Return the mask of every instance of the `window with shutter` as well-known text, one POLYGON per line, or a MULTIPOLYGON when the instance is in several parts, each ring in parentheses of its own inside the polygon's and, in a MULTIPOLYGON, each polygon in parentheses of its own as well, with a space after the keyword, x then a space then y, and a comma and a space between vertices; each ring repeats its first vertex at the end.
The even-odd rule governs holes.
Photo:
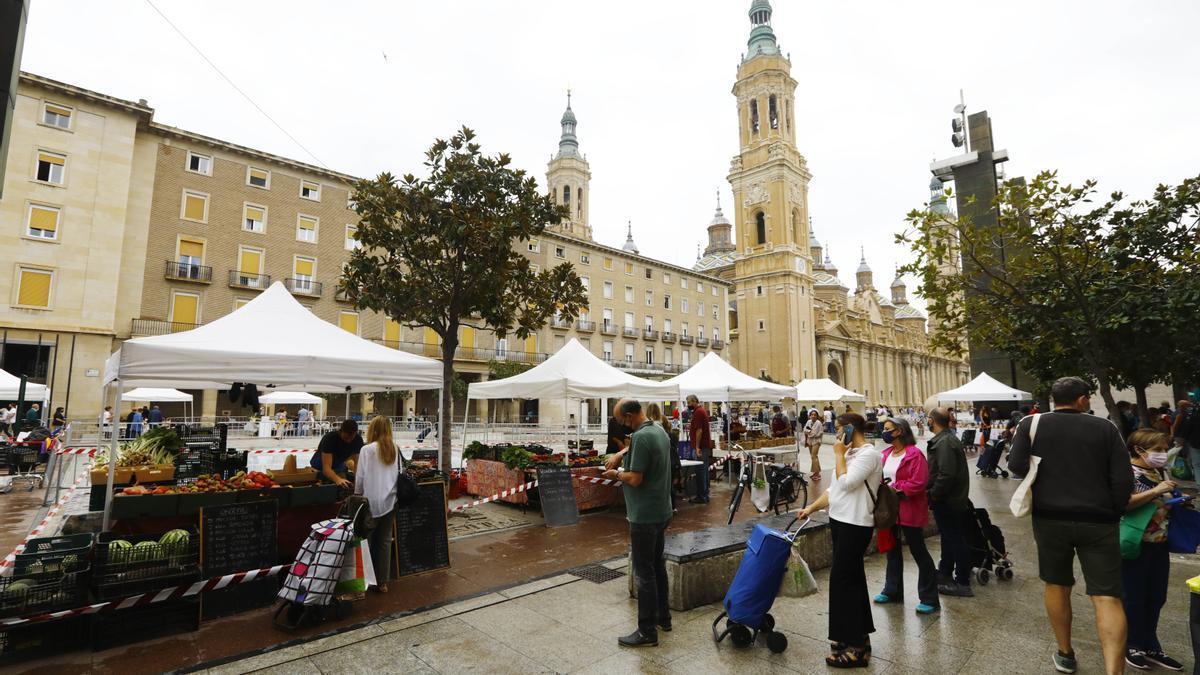
POLYGON ((19 273, 17 305, 28 307, 48 308, 53 275, 52 271, 20 268, 19 273))
POLYGON ((55 127, 61 129, 70 129, 73 111, 67 107, 49 103, 46 103, 43 110, 42 124, 55 127))
POLYGON ((208 196, 202 193, 188 191, 183 192, 183 205, 181 218, 201 222, 207 222, 207 214, 208 196))
POLYGON ((271 174, 269 170, 253 167, 249 167, 247 174, 247 183, 248 185, 264 189, 269 189, 270 179, 271 174))
POLYGON ((63 185, 66 156, 44 151, 39 151, 35 177, 40 181, 59 185, 63 185))
POLYGON ((35 238, 52 240, 57 239, 58 226, 61 210, 57 207, 34 204, 30 205, 27 224, 27 235, 35 238))
POLYGON ((265 225, 267 214, 267 208, 263 206, 246 203, 244 206, 244 212, 243 229, 250 232, 261 233, 265 232, 265 225))
POLYGON ((393 320, 389 319, 385 322, 384 339, 388 347, 398 348, 401 334, 401 327, 399 323, 393 320))
POLYGON ((171 313, 172 333, 184 330, 189 330, 198 323, 199 297, 193 294, 181 293, 173 293, 171 313))
POLYGON ((359 327, 359 316, 356 312, 342 311, 339 315, 339 325, 342 329, 355 335, 358 335, 359 327))

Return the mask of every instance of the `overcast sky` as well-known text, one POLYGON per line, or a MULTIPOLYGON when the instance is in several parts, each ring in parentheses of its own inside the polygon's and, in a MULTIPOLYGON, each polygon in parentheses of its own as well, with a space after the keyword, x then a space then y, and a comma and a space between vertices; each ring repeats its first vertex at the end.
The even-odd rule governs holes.
MULTIPOLYGON (((591 221, 598 241, 620 246, 628 218, 642 253, 690 267, 712 214, 717 189, 729 204, 728 166, 737 149, 735 101, 730 92, 749 31, 748 0, 471 0, 369 2, 204 0, 154 0, 156 6, 244 91, 305 147, 291 141, 207 65, 145 0, 97 1, 32 0, 22 69, 120 97, 149 100, 160 122, 361 176, 418 171, 429 142, 468 124, 489 152, 505 151, 543 184, 547 160, 556 149, 567 86, 573 89, 581 149, 591 163, 591 221)), ((830 244, 843 281, 852 282, 861 244, 882 291, 905 253, 892 243, 907 211, 928 201, 929 160, 957 154, 949 142, 951 112, 963 87, 969 111, 989 110, 998 147, 1009 150, 1009 177, 1056 167, 1067 181, 1098 178, 1102 188, 1146 196, 1159 182, 1174 183, 1200 172, 1199 3, 1189 0, 1124 1, 876 2, 774 0, 774 28, 797 81, 797 142, 813 174, 809 202, 819 240, 830 244)))

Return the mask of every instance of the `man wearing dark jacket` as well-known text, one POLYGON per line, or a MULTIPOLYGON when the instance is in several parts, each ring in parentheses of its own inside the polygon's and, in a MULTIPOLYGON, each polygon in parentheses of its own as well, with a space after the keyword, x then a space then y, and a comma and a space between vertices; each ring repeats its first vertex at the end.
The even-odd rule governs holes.
POLYGON ((1018 476, 1028 473, 1032 454, 1041 457, 1033 487, 1032 527, 1038 551, 1039 576, 1045 583, 1044 602, 1058 645, 1054 666, 1061 672, 1074 672, 1076 664, 1071 644, 1072 609, 1070 600, 1074 561, 1077 554, 1088 594, 1092 600, 1107 672, 1123 672, 1126 642, 1126 619, 1122 604, 1122 565, 1118 526, 1134 488, 1129 454, 1118 428, 1110 421, 1083 413, 1090 408, 1091 385, 1077 377, 1063 377, 1052 385, 1053 412, 1038 416, 1038 426, 1031 438, 1034 416, 1027 417, 1018 425, 1007 466, 1018 476))
POLYGON ((971 574, 970 556, 966 536, 966 524, 971 506, 969 500, 969 484, 970 476, 962 443, 949 427, 951 415, 947 408, 938 407, 929 412, 929 427, 934 434, 927 447, 929 473, 928 490, 929 503, 941 536, 941 559, 939 563, 939 575, 943 578, 938 588, 940 594, 960 597, 974 597, 970 586, 971 574))

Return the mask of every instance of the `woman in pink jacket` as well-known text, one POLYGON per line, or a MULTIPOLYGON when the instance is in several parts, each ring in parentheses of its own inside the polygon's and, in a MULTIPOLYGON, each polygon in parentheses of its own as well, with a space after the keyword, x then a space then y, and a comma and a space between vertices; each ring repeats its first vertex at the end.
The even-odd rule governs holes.
POLYGON ((901 534, 918 567, 918 599, 917 614, 930 614, 940 610, 936 567, 925 543, 923 530, 929 518, 926 490, 928 478, 928 464, 923 452, 918 448, 909 422, 901 417, 884 421, 883 441, 889 445, 883 449, 883 474, 900 496, 898 524, 895 529, 896 545, 888 551, 886 579, 883 591, 874 597, 874 601, 879 604, 903 602, 903 553, 899 543, 901 534))

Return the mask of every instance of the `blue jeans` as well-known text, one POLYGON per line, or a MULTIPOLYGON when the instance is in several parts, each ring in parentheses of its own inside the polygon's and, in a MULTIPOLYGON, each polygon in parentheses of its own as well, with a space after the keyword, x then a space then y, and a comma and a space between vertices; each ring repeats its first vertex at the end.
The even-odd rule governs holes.
POLYGON ((965 521, 968 516, 966 512, 951 508, 944 504, 932 504, 931 509, 940 533, 941 543, 941 557, 937 570, 942 576, 952 577, 957 584, 970 586, 971 574, 970 554, 966 538, 965 521))
POLYGON ((631 567, 638 596, 638 629, 645 636, 652 637, 657 635, 657 625, 671 620, 668 602, 668 582, 664 557, 665 533, 669 520, 659 523, 630 523, 631 567))
POLYGON ((710 498, 710 465, 712 461, 712 449, 706 450, 696 450, 696 458, 702 462, 702 465, 698 467, 696 472, 697 480, 697 497, 706 501, 710 498))
POLYGON ((1156 633, 1161 610, 1167 600, 1170 563, 1167 543, 1142 543, 1139 558, 1122 560, 1122 573, 1124 593, 1122 600, 1126 614, 1128 627, 1127 648, 1155 652, 1162 649, 1156 633))

